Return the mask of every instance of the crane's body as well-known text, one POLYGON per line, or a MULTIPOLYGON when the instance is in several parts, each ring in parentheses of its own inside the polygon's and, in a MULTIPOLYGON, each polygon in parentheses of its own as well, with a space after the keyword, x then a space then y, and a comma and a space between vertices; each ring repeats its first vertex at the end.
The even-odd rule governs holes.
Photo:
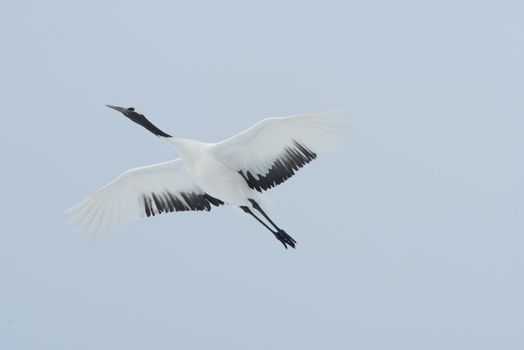
POLYGON ((111 182, 68 210, 73 224, 81 231, 96 233, 101 230, 113 228, 136 218, 152 216, 163 213, 183 211, 209 211, 212 207, 227 204, 237 206, 261 223, 286 247, 295 247, 296 241, 272 221, 259 204, 262 192, 280 184, 295 174, 297 170, 317 157, 317 152, 331 146, 336 139, 329 125, 333 120, 320 115, 281 117, 265 119, 233 137, 217 143, 206 143, 194 140, 177 138, 165 133, 132 108, 125 108, 108 105, 151 132, 174 148, 181 158, 127 171, 111 182), (257 216, 256 212, 260 213, 266 221, 257 216))
POLYGON ((237 206, 251 206, 248 198, 257 199, 259 194, 258 192, 250 188, 238 172, 226 166, 213 155, 213 148, 214 144, 201 142, 194 140, 180 139, 171 137, 165 140, 174 147, 180 155, 189 174, 194 181, 204 192, 229 204, 237 206))

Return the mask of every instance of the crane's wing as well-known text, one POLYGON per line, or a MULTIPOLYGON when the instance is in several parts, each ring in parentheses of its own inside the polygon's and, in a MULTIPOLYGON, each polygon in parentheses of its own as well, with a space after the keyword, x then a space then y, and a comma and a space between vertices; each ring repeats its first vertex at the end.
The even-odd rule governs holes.
POLYGON ((212 150, 217 158, 225 165, 238 171, 243 177, 250 187, 260 192, 275 187, 294 175, 296 171, 316 158, 318 153, 336 144, 340 139, 337 135, 333 123, 346 120, 334 119, 325 115, 302 115, 296 116, 263 119, 251 127, 228 139, 213 145, 212 150))
POLYGON ((137 218, 153 216, 157 214, 179 211, 209 211, 212 206, 218 206, 225 203, 207 194, 195 184, 187 172, 182 159, 174 160, 134 169, 127 171, 105 186, 101 188, 83 200, 66 211, 70 218, 70 222, 81 232, 96 234, 99 230, 110 229, 122 225, 137 218))

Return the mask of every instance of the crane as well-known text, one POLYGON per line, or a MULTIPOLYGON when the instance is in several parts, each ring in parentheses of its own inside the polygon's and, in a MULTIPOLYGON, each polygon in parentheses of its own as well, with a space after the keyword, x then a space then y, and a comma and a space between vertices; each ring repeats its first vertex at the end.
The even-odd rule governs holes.
POLYGON ((244 212, 254 218, 273 234, 286 247, 296 248, 296 240, 275 224, 261 206, 262 193, 282 183, 294 175, 296 171, 317 158, 318 153, 331 148, 340 140, 336 134, 337 128, 331 123, 338 121, 323 114, 289 116, 264 119, 234 136, 218 143, 208 143, 171 136, 157 127, 132 107, 126 108, 107 105, 146 129, 175 149, 180 158, 160 163, 128 170, 112 181, 66 211, 70 218, 69 222, 82 232, 96 233, 102 230, 115 228, 137 218, 153 216, 164 213, 187 211, 208 211, 212 208, 226 204, 237 206, 244 212))

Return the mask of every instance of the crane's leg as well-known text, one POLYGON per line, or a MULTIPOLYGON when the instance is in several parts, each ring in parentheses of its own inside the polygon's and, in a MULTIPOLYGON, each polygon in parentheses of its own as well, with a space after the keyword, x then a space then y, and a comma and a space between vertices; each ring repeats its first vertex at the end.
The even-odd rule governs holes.
POLYGON ((255 200, 251 199, 248 200, 252 203, 253 208, 260 212, 273 226, 277 231, 279 231, 281 230, 269 217, 262 209, 255 200))
POLYGON ((245 206, 239 207, 244 211, 252 216, 271 232, 272 232, 279 241, 283 244, 286 249, 288 245, 295 248, 296 242, 293 238, 284 231, 277 226, 254 200, 250 199, 250 201, 255 209, 261 213, 274 227, 275 231, 273 230, 264 222, 253 213, 249 207, 245 206))

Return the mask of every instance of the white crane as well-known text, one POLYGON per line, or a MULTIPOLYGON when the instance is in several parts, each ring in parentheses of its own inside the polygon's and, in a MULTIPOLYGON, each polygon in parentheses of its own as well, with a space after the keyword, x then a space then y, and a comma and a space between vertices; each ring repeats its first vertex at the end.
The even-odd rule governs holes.
POLYGON ((296 241, 273 222, 260 206, 262 192, 280 184, 295 174, 297 170, 317 157, 317 153, 331 147, 337 140, 330 122, 337 121, 322 115, 306 115, 264 119, 249 128, 230 138, 218 143, 206 143, 194 140, 172 137, 155 126, 144 115, 137 113, 133 107, 125 108, 108 105, 126 116, 175 148, 181 158, 161 163, 128 170, 108 184, 67 210, 71 222, 79 231, 96 234, 99 230, 110 229, 140 217, 148 217, 163 213, 183 211, 208 211, 213 207, 226 203, 240 207, 246 213, 252 216, 270 231, 286 247, 295 247, 296 241), (263 221, 256 213, 260 213, 267 222, 263 221))

